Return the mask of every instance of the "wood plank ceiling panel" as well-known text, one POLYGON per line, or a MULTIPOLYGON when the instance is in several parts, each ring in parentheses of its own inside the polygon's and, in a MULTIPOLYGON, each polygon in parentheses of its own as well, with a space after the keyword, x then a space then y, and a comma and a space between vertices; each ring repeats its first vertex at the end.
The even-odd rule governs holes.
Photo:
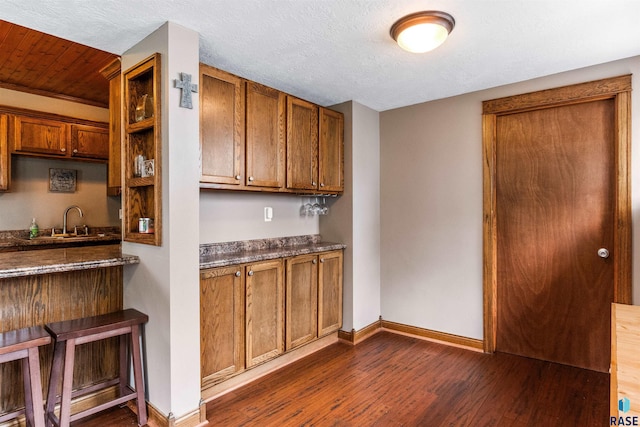
POLYGON ((0 87, 78 102, 108 108, 109 82, 98 71, 118 57, 116 55, 4 21, 0 20, 0 87))

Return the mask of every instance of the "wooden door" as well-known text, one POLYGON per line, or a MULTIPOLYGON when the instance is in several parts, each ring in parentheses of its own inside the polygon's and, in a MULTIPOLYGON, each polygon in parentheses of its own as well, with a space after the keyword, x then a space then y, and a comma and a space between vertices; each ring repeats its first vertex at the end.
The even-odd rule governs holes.
POLYGON ((94 126, 80 125, 71 125, 71 157, 90 158, 94 159, 109 160, 109 130, 106 128, 102 128, 94 126))
POLYGON ((319 255, 318 302, 318 337, 320 337, 336 331, 342 326, 342 303, 343 299, 342 295, 343 285, 343 251, 334 251, 325 253, 319 255))
POLYGON ((294 189, 309 190, 318 189, 318 107, 309 102, 288 96, 287 101, 287 188, 294 189))
POLYGON ((311 341, 317 337, 317 309, 318 287, 318 257, 314 255, 303 255, 286 260, 286 325, 285 329, 286 351, 311 341))
POLYGON ((246 266, 246 299, 245 303, 246 319, 246 364, 247 368, 266 361, 283 353, 284 349, 283 329, 284 325, 283 312, 284 299, 283 274, 283 265, 282 260, 274 260, 246 266))
POLYGON ((68 124, 58 121, 19 116, 15 116, 14 125, 13 151, 20 153, 25 153, 44 154, 58 156, 66 156, 67 143, 68 137, 68 124))
POLYGON ((319 140, 319 187, 320 191, 337 192, 343 191, 344 187, 344 148, 343 137, 344 119, 342 113, 320 107, 319 120, 320 127, 319 140))
POLYGON ((629 143, 630 77, 615 78, 485 102, 483 124, 485 148, 484 248, 485 268, 485 351, 497 350, 606 372, 609 366, 610 318, 610 302, 629 302, 631 293, 630 270, 631 251, 630 240, 629 143), (608 249, 608 257, 600 253, 600 249, 608 249))
POLYGON ((200 274, 200 313, 201 365, 202 389, 207 388, 224 380, 231 376, 244 370, 245 365, 244 352, 244 280, 243 267, 238 266, 204 270, 200 274))
POLYGON ((211 67, 200 64, 200 114, 201 182, 223 184, 240 185, 244 182, 245 108, 244 84, 241 78, 211 67))
POLYGON ((285 188, 285 121, 286 95, 274 89, 252 82, 246 83, 246 186, 277 188, 285 188))

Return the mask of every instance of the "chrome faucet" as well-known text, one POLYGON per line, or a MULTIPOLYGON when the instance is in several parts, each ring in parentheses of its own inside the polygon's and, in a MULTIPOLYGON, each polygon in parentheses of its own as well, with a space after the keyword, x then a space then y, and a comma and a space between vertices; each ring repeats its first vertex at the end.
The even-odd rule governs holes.
POLYGON ((79 214, 79 217, 83 217, 83 212, 80 207, 76 205, 72 205, 65 210, 63 217, 63 227, 62 234, 65 235, 67 234, 67 218, 68 212, 72 209, 76 208, 79 214))

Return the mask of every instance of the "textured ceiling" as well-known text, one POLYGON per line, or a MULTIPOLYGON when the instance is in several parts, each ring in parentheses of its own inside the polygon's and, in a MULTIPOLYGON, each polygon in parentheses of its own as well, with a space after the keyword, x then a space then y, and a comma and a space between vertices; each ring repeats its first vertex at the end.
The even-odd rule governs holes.
POLYGON ((380 111, 529 79, 640 54, 640 0, 437 0, 431 1, 395 0, 1 0, 0 17, 5 20, 120 55, 168 20, 197 31, 200 35, 200 58, 203 62, 323 105, 353 100, 380 111), (389 36, 389 27, 402 15, 425 9, 442 10, 455 16, 456 26, 448 40, 439 48, 427 54, 410 54, 397 47, 389 36))

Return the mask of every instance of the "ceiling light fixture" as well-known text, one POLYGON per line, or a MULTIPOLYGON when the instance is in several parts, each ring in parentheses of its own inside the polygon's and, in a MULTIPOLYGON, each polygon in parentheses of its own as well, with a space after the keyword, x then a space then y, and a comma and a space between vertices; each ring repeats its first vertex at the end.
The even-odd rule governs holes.
POLYGON ((415 53, 422 53, 430 51, 441 45, 455 26, 455 20, 450 14, 438 11, 422 11, 405 16, 394 23, 390 31, 391 36, 398 44, 402 49, 415 53))

